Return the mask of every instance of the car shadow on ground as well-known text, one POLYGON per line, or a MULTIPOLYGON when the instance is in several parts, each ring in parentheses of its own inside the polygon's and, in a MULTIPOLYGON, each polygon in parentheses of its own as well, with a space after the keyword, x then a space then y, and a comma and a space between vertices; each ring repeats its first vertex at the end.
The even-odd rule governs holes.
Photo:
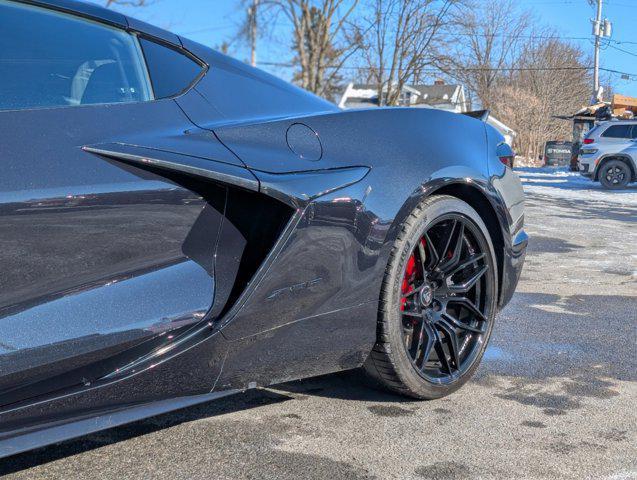
POLYGON ((399 403, 413 401, 408 398, 385 390, 368 378, 361 369, 355 369, 281 384, 274 387, 276 391, 289 393, 297 396, 308 395, 346 400, 384 403, 388 402, 399 403))
POLYGON ((633 223, 637 223, 636 207, 630 206, 624 206, 620 204, 608 204, 606 208, 600 209, 599 203, 593 200, 557 198, 542 194, 534 193, 532 198, 527 197, 525 201, 528 205, 534 205, 539 207, 551 203, 553 210, 547 212, 548 215, 553 214, 563 219, 572 219, 580 221, 589 220, 612 220, 633 223), (568 211, 577 213, 564 213, 568 211))
POLYGON ((363 379, 363 373, 359 370, 350 370, 281 384, 271 389, 256 389, 179 410, 99 432, 20 454, 0 460, 0 476, 6 475, 102 447, 186 423, 296 399, 309 395, 355 400, 361 400, 379 402, 403 402, 409 400, 402 397, 376 389, 363 379))

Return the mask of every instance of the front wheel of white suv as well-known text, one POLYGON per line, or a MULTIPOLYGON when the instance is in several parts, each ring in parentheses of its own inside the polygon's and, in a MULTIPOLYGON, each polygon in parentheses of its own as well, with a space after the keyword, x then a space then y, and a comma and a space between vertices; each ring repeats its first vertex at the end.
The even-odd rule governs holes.
POLYGON ((598 176, 601 184, 606 188, 611 189, 621 189, 626 187, 630 181, 632 173, 629 166, 623 160, 611 160, 604 163, 600 169, 598 176))

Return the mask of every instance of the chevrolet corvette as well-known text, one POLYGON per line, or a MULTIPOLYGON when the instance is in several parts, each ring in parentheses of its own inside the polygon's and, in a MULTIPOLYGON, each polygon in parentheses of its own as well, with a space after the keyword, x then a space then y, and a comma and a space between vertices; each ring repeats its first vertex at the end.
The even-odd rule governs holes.
POLYGON ((253 388, 355 368, 385 389, 419 399, 435 399, 454 392, 474 374, 486 349, 498 313, 511 299, 521 272, 527 244, 521 183, 509 167, 513 153, 501 135, 485 121, 488 114, 466 115, 423 108, 376 108, 342 111, 333 104, 270 75, 192 41, 96 5, 72 0, 0 0, 0 161, 0 453, 2 457, 253 388))

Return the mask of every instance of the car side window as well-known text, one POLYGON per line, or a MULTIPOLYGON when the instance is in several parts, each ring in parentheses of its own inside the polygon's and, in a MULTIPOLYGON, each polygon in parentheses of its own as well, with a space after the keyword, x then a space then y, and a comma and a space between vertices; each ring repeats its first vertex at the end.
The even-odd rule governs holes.
POLYGON ((631 138, 633 139, 637 139, 637 125, 635 125, 632 127, 632 131, 631 138))
POLYGON ((602 137, 613 138, 631 138, 631 125, 613 125, 606 129, 601 135, 602 137))
POLYGON ((192 58, 184 53, 172 48, 141 37, 139 40, 142 47, 150 77, 155 98, 163 98, 172 97, 182 93, 189 88, 194 81, 203 73, 204 67, 192 58))
POLYGON ((0 16, 2 23, 0 30, 0 50, 2 57, 0 64, 0 110, 13 110, 94 104, 105 104, 146 101, 152 98, 142 54, 136 37, 116 28, 68 14, 62 13, 39 7, 0 0, 0 16))

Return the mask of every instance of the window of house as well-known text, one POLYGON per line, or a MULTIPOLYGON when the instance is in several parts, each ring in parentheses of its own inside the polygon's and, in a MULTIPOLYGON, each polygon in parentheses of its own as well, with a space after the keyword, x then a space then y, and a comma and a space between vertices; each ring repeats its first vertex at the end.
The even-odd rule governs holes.
POLYGON ((0 110, 8 110, 147 101, 153 98, 137 38, 121 30, 74 16, 38 7, 0 0, 0 17, 3 21, 0 31, 0 92, 0 110))

